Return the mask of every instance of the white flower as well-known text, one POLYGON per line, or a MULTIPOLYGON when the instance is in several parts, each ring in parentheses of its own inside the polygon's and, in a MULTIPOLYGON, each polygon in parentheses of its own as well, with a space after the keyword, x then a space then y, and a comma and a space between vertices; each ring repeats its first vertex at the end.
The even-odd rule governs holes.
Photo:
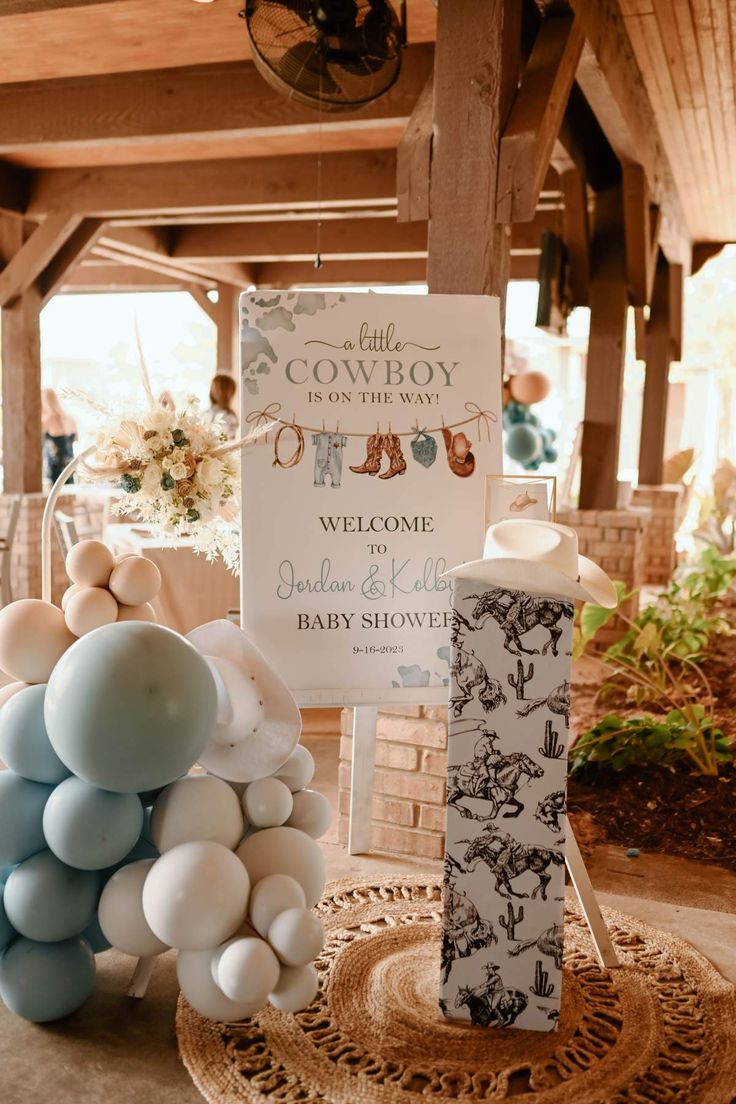
POLYGON ((202 460, 198 466, 197 473, 200 481, 207 487, 211 487, 219 485, 223 477, 223 470, 224 466, 218 458, 211 457, 207 457, 202 460))
POLYGON ((157 435, 147 438, 145 443, 147 448, 153 453, 162 448, 162 442, 161 437, 157 435))
POLYGON ((184 458, 184 451, 180 448, 175 448, 171 451, 170 456, 173 464, 177 464, 182 462, 184 458))
POLYGON ((179 462, 173 464, 170 469, 170 474, 176 481, 187 478, 187 468, 183 463, 179 462))
POLYGON ((150 488, 158 485, 162 477, 162 468, 157 464, 149 464, 144 470, 142 474, 142 481, 143 485, 150 488))
POLYGON ((171 417, 170 413, 162 408, 151 411, 144 420, 144 424, 147 429, 153 429, 159 431, 167 430, 171 422, 171 417))
POLYGON ((168 457, 164 457, 161 461, 161 466, 164 472, 171 470, 172 464, 172 460, 168 457))
POLYGON ((173 442, 173 438, 171 432, 167 430, 167 431, 160 433, 161 446, 164 448, 171 448, 173 442))

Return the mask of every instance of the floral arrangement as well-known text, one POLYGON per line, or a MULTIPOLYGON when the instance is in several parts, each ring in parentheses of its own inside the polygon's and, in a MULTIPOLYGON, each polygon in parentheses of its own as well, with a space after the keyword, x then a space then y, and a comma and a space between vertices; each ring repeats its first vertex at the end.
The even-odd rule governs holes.
POLYGON ((113 421, 97 433, 93 460, 84 469, 94 478, 116 478, 126 497, 113 504, 114 513, 125 514, 136 511, 142 523, 156 526, 163 535, 192 537, 197 549, 212 559, 221 554, 229 569, 238 570, 239 538, 235 524, 238 480, 237 451, 244 442, 232 444, 212 426, 206 425, 200 416, 197 400, 191 399, 180 413, 155 405, 139 417, 113 421))

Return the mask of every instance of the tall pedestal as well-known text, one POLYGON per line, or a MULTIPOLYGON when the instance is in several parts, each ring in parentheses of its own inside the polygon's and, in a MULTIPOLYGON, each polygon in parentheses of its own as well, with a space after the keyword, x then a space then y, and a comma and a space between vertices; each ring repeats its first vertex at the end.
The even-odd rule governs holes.
POLYGON ((455 579, 448 744, 445 894, 440 1005, 445 1017, 470 1021, 482 1025, 547 1031, 555 1029, 560 1009, 564 903, 566 767, 570 695, 573 604, 566 600, 496 587, 461 579, 455 579))

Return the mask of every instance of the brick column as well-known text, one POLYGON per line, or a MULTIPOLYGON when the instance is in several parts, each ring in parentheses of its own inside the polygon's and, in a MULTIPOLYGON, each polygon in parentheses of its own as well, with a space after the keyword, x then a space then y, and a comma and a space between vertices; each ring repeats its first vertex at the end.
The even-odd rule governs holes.
POLYGON ((632 501, 635 506, 645 507, 652 512, 644 535, 643 568, 643 582, 649 584, 666 585, 670 580, 676 564, 675 535, 683 519, 684 487, 679 484, 640 485, 633 492, 632 501))
MULTIPOLYGON (((445 810, 444 806, 447 738, 447 708, 443 706, 402 706, 382 709, 378 718, 372 828, 372 845, 375 849, 440 860, 444 852, 445 810)), ((342 710, 338 802, 340 842, 347 844, 352 748, 352 710, 342 710)))
MULTIPOLYGON (((603 568, 614 581, 622 580, 628 589, 641 587, 644 582, 645 533, 650 517, 650 511, 642 507, 629 510, 566 510, 558 513, 557 521, 575 529, 578 535, 580 553, 591 558, 603 568)), ((605 647, 619 639, 627 629, 619 617, 614 617, 598 634, 596 641, 601 647, 605 647)), ((621 611, 629 618, 633 618, 638 613, 639 599, 637 593, 624 605, 621 611)))

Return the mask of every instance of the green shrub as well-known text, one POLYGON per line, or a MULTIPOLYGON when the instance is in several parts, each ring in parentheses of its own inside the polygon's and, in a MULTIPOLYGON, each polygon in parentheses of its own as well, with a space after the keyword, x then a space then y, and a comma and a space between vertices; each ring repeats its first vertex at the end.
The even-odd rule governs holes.
POLYGON ((697 756, 701 743, 709 744, 713 741, 715 758, 719 762, 729 762, 731 757, 728 741, 719 729, 712 729, 702 706, 694 706, 694 718, 688 722, 680 710, 671 710, 665 717, 646 714, 641 716, 624 718, 614 713, 607 714, 577 742, 570 752, 571 773, 580 772, 587 767, 609 767, 617 771, 633 766, 658 764, 670 767, 685 757, 697 756))

